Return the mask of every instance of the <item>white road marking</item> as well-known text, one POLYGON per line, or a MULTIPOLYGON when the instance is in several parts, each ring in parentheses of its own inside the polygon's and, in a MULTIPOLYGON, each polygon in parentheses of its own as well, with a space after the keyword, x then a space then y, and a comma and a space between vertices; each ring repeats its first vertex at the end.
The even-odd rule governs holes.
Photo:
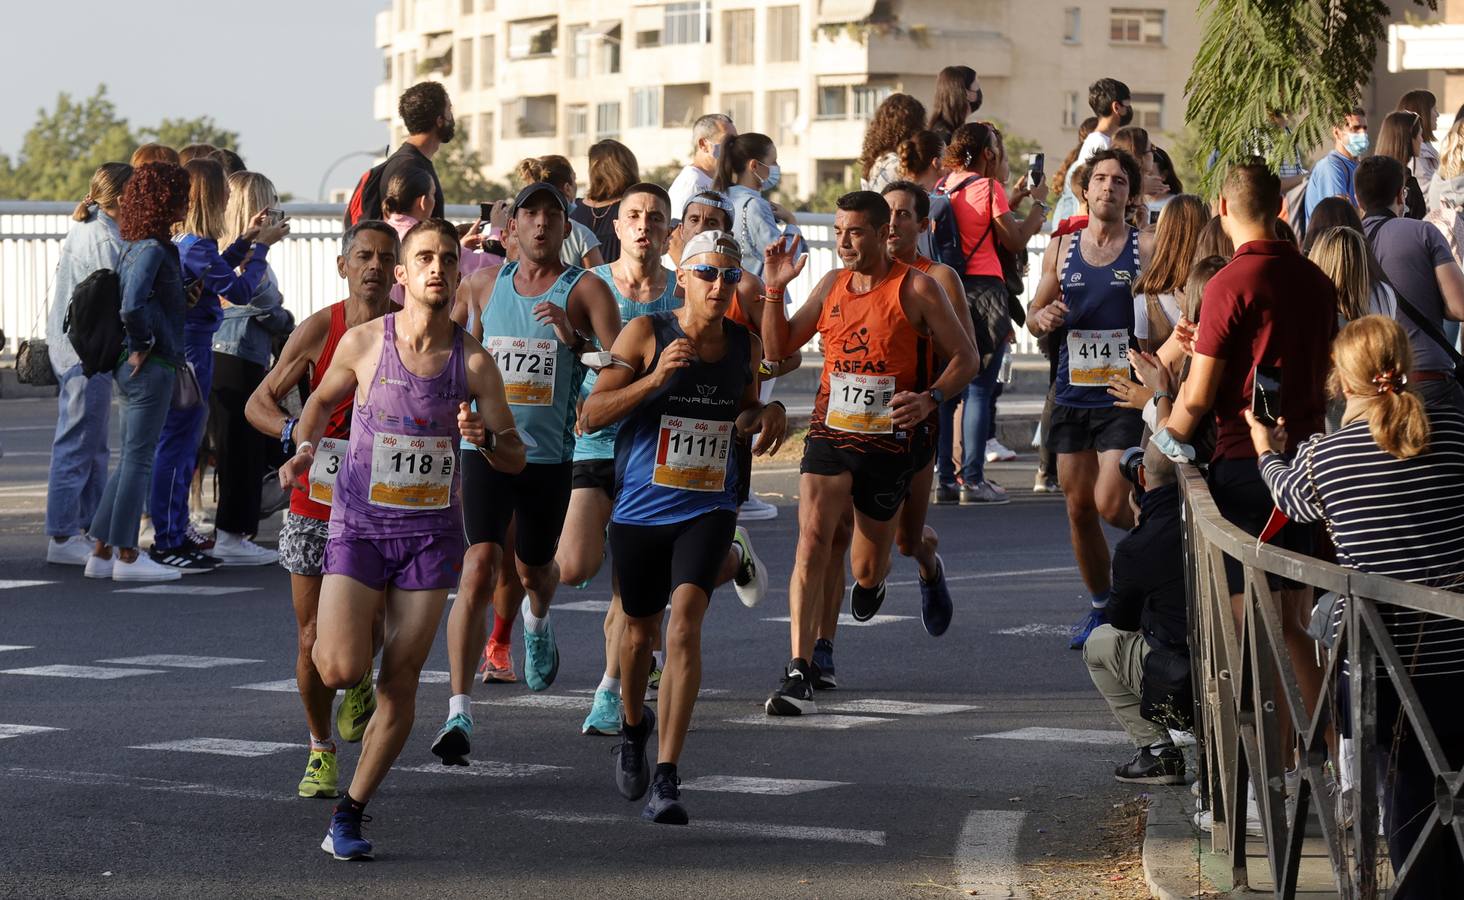
POLYGON ((1103 745, 1129 742, 1126 732, 1121 731, 1034 727, 1028 727, 1010 731, 977 735, 973 739, 993 739, 1071 743, 1082 743, 1103 745))
POLYGON ((710 775, 693 779, 682 784, 683 790, 692 790, 777 796, 793 795, 847 785, 847 782, 800 779, 787 779, 716 775, 710 775))
POLYGON ((12 738, 24 735, 63 731, 66 729, 51 727, 29 725, 0 723, 0 739, 12 738))
POLYGON ((63 665, 47 665, 6 670, 0 670, 0 674, 24 675, 102 680, 109 680, 135 676, 155 674, 165 674, 165 670, 159 669, 125 668, 106 668, 95 666, 63 665))
POLYGON ((547 695, 530 694, 499 699, 473 700, 471 705, 495 706, 519 708, 587 710, 591 705, 589 699, 581 696, 547 695))
POLYGON ((550 608, 554 611, 601 613, 607 612, 610 607, 610 601, 604 600, 582 600, 561 603, 557 602, 550 608))
POLYGON ((871 716, 818 714, 803 716, 769 716, 765 714, 755 714, 724 720, 730 724, 817 729, 842 730, 866 725, 894 721, 891 719, 871 716))
POLYGON ((0 580, 0 590, 19 589, 56 584, 57 582, 45 580, 0 580))
POLYGON ((263 660, 254 659, 168 654, 156 654, 143 656, 98 660, 97 662, 107 664, 145 666, 156 666, 199 669, 248 664, 262 663, 263 660))
POLYGON ((1022 879, 1016 856, 1021 827, 1027 813, 1007 810, 976 810, 967 815, 955 849, 957 891, 963 895, 992 898, 1007 898, 1027 895, 1011 886, 1022 879))
POLYGON ((923 703, 871 698, 854 700, 824 706, 820 709, 834 712, 924 716, 945 715, 983 709, 979 706, 972 705, 937 703, 923 703))
MULTIPOLYGON (((419 684, 446 684, 450 682, 451 672, 446 670, 424 670, 420 673, 419 680, 419 684)), ((372 677, 379 678, 379 668, 372 677)))
POLYGON ((181 752, 200 753, 240 757, 260 757, 290 749, 301 749, 304 745, 297 743, 289 743, 240 740, 221 738, 191 738, 133 746, 128 749, 181 752))
MULTIPOLYGON (((947 575, 946 582, 1003 578, 1013 578, 1037 575, 1075 573, 1079 570, 1074 566, 1059 567, 954 575, 947 575)), ((886 581, 887 587, 919 585, 918 579, 908 581, 886 581)))
POLYGON ((296 679, 292 677, 276 681, 256 683, 235 686, 235 689, 244 689, 271 692, 295 693, 298 689, 296 679))
POLYGON ((518 778, 549 774, 561 771, 570 771, 570 767, 534 764, 511 763, 489 760, 470 760, 468 766, 451 766, 438 763, 393 767, 397 771, 433 774, 504 778, 518 778))
MULTIPOLYGON (((809 826, 789 826, 760 823, 716 821, 693 818, 688 828, 695 831, 717 832, 775 841, 791 840, 846 843, 879 846, 886 845, 886 832, 809 826)), ((625 815, 593 815, 561 813, 547 810, 517 810, 512 814, 541 821, 623 827, 635 817, 625 815)), ((657 830, 655 834, 669 837, 675 831, 657 830)))
POLYGON ((991 634, 1005 636, 1040 637, 1066 637, 1070 635, 1070 626, 1039 623, 1035 623, 993 631, 991 634))
MULTIPOLYGON (((730 693, 730 689, 701 688, 698 694, 698 698, 723 696, 730 693)), ((582 689, 569 689, 569 693, 574 694, 580 694, 591 696, 597 692, 598 688, 586 688, 582 689)), ((648 702, 654 701, 654 698, 648 698, 648 702)))
MULTIPOLYGON (((896 615, 876 615, 866 621, 858 621, 851 615, 847 613, 841 613, 838 621, 839 627, 869 627, 916 619, 914 616, 896 615)), ((766 622, 787 623, 791 620, 786 616, 762 619, 766 622)))
POLYGON ((34 645, 0 645, 0 652, 34 649, 34 645))
POLYGON ((260 587, 244 586, 220 586, 164 583, 115 590, 114 593, 129 594, 166 595, 220 596, 238 593, 258 591, 260 587))
POLYGON ((268 800, 294 803, 298 801, 293 791, 277 791, 269 792, 227 788, 213 785, 144 777, 81 771, 9 767, 0 769, 0 776, 40 781, 58 782, 70 786, 130 787, 143 790, 193 794, 231 799, 268 800))

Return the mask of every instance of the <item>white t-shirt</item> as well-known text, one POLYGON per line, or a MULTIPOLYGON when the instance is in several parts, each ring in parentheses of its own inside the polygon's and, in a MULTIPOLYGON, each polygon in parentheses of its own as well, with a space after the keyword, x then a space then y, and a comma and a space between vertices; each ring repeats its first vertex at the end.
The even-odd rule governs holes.
POLYGON ((674 221, 679 221, 687 201, 701 191, 711 190, 714 178, 693 165, 686 165, 673 182, 669 190, 671 205, 671 216, 674 221))
MULTIPOLYGON (((1133 299, 1134 305, 1134 335, 1136 339, 1145 340, 1150 338, 1147 299, 1148 294, 1136 294, 1133 299)), ((1172 293, 1162 293, 1157 296, 1160 306, 1171 326, 1177 323, 1181 315, 1181 311, 1178 298, 1172 293)))
POLYGON ((1110 136, 1095 130, 1089 134, 1082 144, 1078 157, 1078 164, 1084 164, 1094 155, 1098 152, 1112 148, 1112 140, 1110 136))

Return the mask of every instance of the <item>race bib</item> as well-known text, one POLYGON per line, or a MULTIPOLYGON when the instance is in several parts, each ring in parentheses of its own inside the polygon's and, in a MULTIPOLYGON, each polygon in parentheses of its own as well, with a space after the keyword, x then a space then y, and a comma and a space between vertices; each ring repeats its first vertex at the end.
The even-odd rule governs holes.
POLYGON ((1129 343, 1129 332, 1123 329, 1115 330, 1080 330, 1070 330, 1067 336, 1069 383, 1074 386, 1087 387, 1106 387, 1111 377, 1127 377, 1129 373, 1128 351, 1129 343))
POLYGON ((308 495, 311 500, 327 506, 332 505, 334 489, 338 474, 347 454, 349 443, 347 439, 321 438, 316 447, 314 457, 308 476, 308 495))
POLYGON ((833 429, 848 432, 868 434, 888 434, 893 432, 893 423, 890 405, 895 389, 895 377, 854 374, 835 371, 830 373, 829 401, 825 419, 826 425, 833 429))
POLYGON ((377 432, 373 444, 369 500, 373 505, 392 509, 433 510, 449 508, 456 449, 454 439, 447 437, 416 437, 377 432))
POLYGON ((555 369, 559 344, 556 339, 543 339, 496 336, 487 338, 486 347, 492 355, 502 373, 508 404, 528 406, 550 406, 554 403, 555 369))
POLYGON ((732 423, 662 415, 659 433, 652 483, 665 487, 697 491, 716 492, 724 489, 728 456, 732 437, 732 423))

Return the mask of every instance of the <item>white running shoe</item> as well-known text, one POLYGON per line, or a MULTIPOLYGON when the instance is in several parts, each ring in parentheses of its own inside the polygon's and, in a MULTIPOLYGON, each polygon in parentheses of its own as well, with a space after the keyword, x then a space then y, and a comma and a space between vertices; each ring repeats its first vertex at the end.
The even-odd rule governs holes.
POLYGON ((85 562, 84 577, 95 579, 111 579, 113 575, 114 558, 103 558, 92 554, 85 562))
POLYGON ((279 559, 278 552, 258 545, 244 536, 217 529, 215 536, 215 544, 209 555, 219 560, 223 566, 257 566, 275 564, 279 559))
POLYGON ((59 542, 48 538, 47 545, 46 560, 49 564, 85 566, 92 555, 94 543, 83 535, 77 534, 70 537, 63 541, 59 542))
POLYGON ((759 605, 766 595, 768 588, 768 581, 762 568, 762 564, 753 548, 750 536, 745 528, 737 525, 734 535, 734 543, 740 550, 741 561, 733 578, 735 591, 740 601, 748 608, 753 608, 759 605))
POLYGON ((986 443, 985 453, 987 462, 1005 462, 1015 460, 1017 455, 1014 451, 1000 443, 996 438, 991 438, 986 443))
POLYGON ((738 517, 740 521, 761 521, 775 519, 779 514, 776 506, 760 499, 756 494, 751 494, 747 502, 740 507, 738 517))
POLYGON ((114 556, 112 563, 112 577, 113 581, 136 582, 158 582, 180 580, 183 575, 178 569, 158 563, 152 559, 148 553, 140 552, 133 563, 127 563, 118 556, 114 556))

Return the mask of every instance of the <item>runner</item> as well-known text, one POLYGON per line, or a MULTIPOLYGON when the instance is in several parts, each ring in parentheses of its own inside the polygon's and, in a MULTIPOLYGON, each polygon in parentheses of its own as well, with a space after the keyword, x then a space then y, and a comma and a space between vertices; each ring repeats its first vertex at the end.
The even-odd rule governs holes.
POLYGON ((1109 551, 1099 518, 1127 531, 1135 525, 1128 501, 1132 489, 1119 470, 1122 452, 1139 444, 1143 429, 1140 411, 1117 407, 1107 391, 1110 376, 1129 377, 1128 351, 1135 344, 1132 286, 1149 259, 1153 238, 1125 224, 1124 214, 1130 192, 1141 183, 1138 161, 1120 150, 1101 150, 1092 157, 1079 182, 1089 208, 1089 221, 1080 232, 1054 240, 1044 253, 1041 279, 1028 313, 1028 330, 1035 338, 1054 332, 1059 351, 1050 444, 1058 458, 1058 477, 1065 494, 1073 548, 1081 576, 1091 596, 1091 610, 1072 628, 1071 649, 1081 649, 1092 630, 1104 623, 1111 582, 1109 551))
MULTIPOLYGON (((335 743, 331 740, 331 709, 336 691, 322 681, 312 659, 333 486, 349 439, 352 402, 348 396, 332 409, 318 446, 318 457, 309 477, 296 482, 279 540, 280 564, 291 576, 292 601, 297 621, 296 681, 310 733, 309 754, 305 774, 296 789, 300 797, 338 797, 338 766, 335 743)), ((291 335, 276 365, 250 397, 245 412, 251 424, 265 434, 278 437, 287 453, 292 451, 298 420, 288 416, 279 403, 308 375, 311 392, 318 388, 347 329, 379 318, 394 308, 388 295, 401 249, 397 233, 383 221, 364 220, 345 231, 337 266, 348 285, 348 298, 310 315, 291 335)), ((336 731, 348 742, 359 742, 377 705, 369 665, 359 683, 347 690, 336 716, 336 731)), ((373 651, 380 648, 381 634, 379 619, 373 634, 373 651)))
POLYGON ((677 768, 701 679, 701 625, 721 570, 726 567, 736 525, 738 469, 732 434, 761 432, 754 453, 774 452, 784 437, 786 419, 781 404, 762 405, 756 397, 761 344, 746 328, 725 320, 741 275, 739 246, 726 232, 705 232, 689 241, 676 279, 687 295, 684 307, 631 320, 613 347, 616 364, 603 370, 583 410, 587 428, 625 420, 616 437, 616 497, 610 535, 627 620, 621 646, 623 725, 615 776, 618 789, 630 801, 652 793, 642 817, 658 823, 686 824, 689 816, 681 802, 677 768), (645 749, 657 717, 644 703, 650 651, 669 603, 675 607, 658 704, 663 714, 654 782, 645 749))
MULTIPOLYGON (((976 371, 976 353, 935 280, 888 256, 890 207, 878 194, 858 190, 840 197, 835 222, 836 246, 845 268, 827 273, 790 322, 780 302, 763 305, 763 332, 770 356, 779 356, 785 347, 798 347, 820 334, 825 352, 824 368, 801 464, 798 543, 789 599, 792 656, 783 681, 765 703, 768 715, 796 715, 816 713, 809 667, 821 603, 827 584, 833 535, 851 497, 855 511, 852 564, 856 582, 851 591, 851 612, 860 621, 871 619, 883 602, 897 515, 925 449, 921 443, 936 439, 927 422, 945 393, 963 388, 976 371), (931 346, 949 362, 936 380, 932 378, 931 346)), ((776 296, 800 272, 807 257, 795 258, 791 241, 779 240, 765 251, 767 294, 776 296)))
POLYGON ((322 849, 343 860, 371 859, 373 845, 360 835, 364 810, 411 733, 420 671, 435 638, 448 591, 457 582, 462 550, 462 521, 455 439, 470 441, 492 465, 514 473, 524 465, 524 449, 507 406, 502 379, 491 358, 450 319, 459 249, 456 230, 447 222, 431 218, 416 225, 405 237, 396 276, 407 288, 404 310, 349 330, 337 346, 330 367, 307 404, 296 427, 297 453, 280 471, 281 486, 289 486, 311 469, 332 410, 355 394, 350 443, 335 484, 313 658, 323 683, 336 689, 357 684, 372 664, 374 622, 384 608, 385 637, 378 687, 379 708, 368 725, 354 781, 335 809, 322 849), (469 399, 483 412, 469 410, 469 399))
POLYGON ((485 676, 513 665, 506 652, 516 608, 523 603, 525 649, 524 678, 531 690, 541 691, 553 684, 559 668, 558 651, 548 614, 560 576, 555 557, 571 494, 576 400, 575 366, 597 337, 603 347, 612 345, 620 326, 619 310, 604 283, 561 261, 559 252, 568 228, 568 201, 558 187, 536 181, 518 193, 510 213, 511 238, 518 243, 518 260, 475 274, 466 312, 469 327, 498 362, 517 426, 528 439, 527 465, 519 472, 505 474, 474 453, 463 454, 467 549, 462 580, 448 620, 452 692, 447 720, 430 747, 445 765, 467 765, 473 721, 469 704, 475 665, 482 656, 485 676), (500 660, 485 653, 486 619, 490 602, 496 613, 493 640, 502 648, 500 660), (517 565, 499 565, 511 553, 517 565))

